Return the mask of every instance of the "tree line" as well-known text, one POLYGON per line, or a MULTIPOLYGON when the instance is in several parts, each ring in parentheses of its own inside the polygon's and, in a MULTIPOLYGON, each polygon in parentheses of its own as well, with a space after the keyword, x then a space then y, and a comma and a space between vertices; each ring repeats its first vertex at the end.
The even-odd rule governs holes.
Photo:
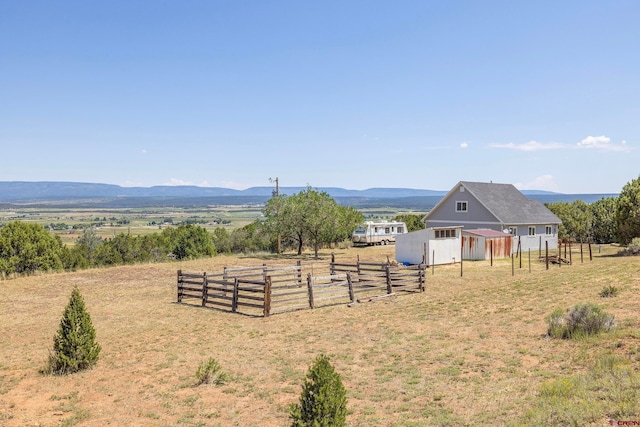
POLYGON ((553 213, 561 219, 562 223, 559 229, 559 238, 567 238, 579 241, 601 243, 612 243, 616 242, 626 246, 635 238, 640 236, 640 177, 627 183, 617 197, 603 198, 590 204, 577 200, 570 203, 564 202, 549 203, 545 204, 553 213))
POLYGON ((0 229, 0 276, 33 274, 38 271, 59 271, 149 262, 157 262, 169 259, 192 259, 220 254, 287 251, 294 250, 300 255, 304 247, 312 247, 317 258, 320 247, 337 244, 350 238, 351 232, 363 219, 362 213, 352 208, 338 205, 326 192, 319 192, 309 187, 299 193, 291 196, 276 196, 267 203, 263 211, 263 217, 241 228, 229 232, 226 228, 218 227, 211 232, 196 224, 184 224, 166 228, 157 233, 137 236, 121 233, 111 238, 101 238, 94 227, 86 228, 73 246, 66 246, 58 235, 50 232, 47 226, 19 221, 12 221, 0 229))
MULTIPOLYGON (((230 232, 226 228, 218 227, 211 232, 196 224, 184 224, 166 228, 157 233, 137 236, 121 233, 111 238, 104 239, 97 235, 95 227, 86 228, 73 246, 66 246, 59 237, 40 225, 18 221, 11 222, 0 229, 0 277, 35 273, 39 271, 58 271, 148 262, 157 262, 169 259, 191 259, 219 254, 294 251, 300 256, 305 247, 312 248, 316 258, 320 248, 348 241, 352 232, 364 219, 362 213, 351 207, 338 205, 328 193, 308 188, 292 196, 276 195, 267 202, 262 212, 263 216, 250 224, 230 232)), ((600 243, 618 242, 625 245, 640 235, 640 177, 629 182, 616 198, 604 198, 591 204, 580 201, 545 204, 562 220, 558 237, 600 243)), ((421 214, 402 214, 393 219, 406 222, 409 232, 424 228, 421 214)))

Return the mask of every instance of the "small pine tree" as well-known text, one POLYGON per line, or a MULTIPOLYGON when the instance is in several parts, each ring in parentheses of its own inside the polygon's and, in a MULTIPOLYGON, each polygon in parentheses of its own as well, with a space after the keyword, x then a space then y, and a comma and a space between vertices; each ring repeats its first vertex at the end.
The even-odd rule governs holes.
POLYGON ((315 361, 307 374, 303 388, 299 404, 291 404, 290 409, 290 416, 293 420, 292 427, 338 427, 346 425, 346 416, 347 412, 346 405, 346 391, 341 381, 340 375, 336 372, 325 355, 320 355, 315 361))
POLYGON ((101 349, 100 345, 95 342, 95 331, 89 314, 86 310, 83 298, 76 286, 72 292, 70 299, 64 311, 57 334, 54 338, 53 352, 49 356, 49 362, 46 371, 50 373, 61 375, 69 374, 93 367, 97 362, 99 353, 101 349))

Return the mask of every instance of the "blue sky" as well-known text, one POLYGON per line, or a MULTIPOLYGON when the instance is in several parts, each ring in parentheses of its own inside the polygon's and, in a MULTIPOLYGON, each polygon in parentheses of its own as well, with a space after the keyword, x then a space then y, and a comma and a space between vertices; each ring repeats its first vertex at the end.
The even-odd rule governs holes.
POLYGON ((127 186, 192 185, 237 188, 271 185, 268 178, 278 177, 281 186, 341 187, 351 189, 394 187, 448 190, 460 180, 511 183, 522 189, 536 189, 572 193, 616 193, 640 174, 640 42, 640 1, 321 1, 62 1, 2 0, 0 6, 0 181, 68 181, 108 183, 127 186))

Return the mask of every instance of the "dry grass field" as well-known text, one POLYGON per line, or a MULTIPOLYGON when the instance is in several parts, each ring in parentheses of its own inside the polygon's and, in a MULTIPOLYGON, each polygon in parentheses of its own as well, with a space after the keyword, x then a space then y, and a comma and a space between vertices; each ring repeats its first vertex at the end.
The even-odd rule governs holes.
MULTIPOLYGON (((274 315, 266 319, 176 303, 176 270, 216 272, 227 266, 294 263, 288 260, 241 257, 217 257, 195 261, 131 266, 28 277, 0 282, 0 337, 0 426, 180 426, 288 426, 288 405, 298 401, 305 374, 316 356, 327 353, 348 391, 349 426, 513 425, 527 424, 523 417, 540 399, 542 389, 558 378, 588 374, 600 356, 614 353, 628 361, 633 371, 640 369, 640 258, 612 257, 617 248, 606 247, 590 261, 580 262, 579 251, 573 254, 574 265, 546 267, 535 260, 530 273, 527 262, 512 275, 510 260, 469 262, 464 262, 464 277, 460 277, 460 264, 428 270, 426 291, 349 307, 344 304, 274 315), (102 347, 101 357, 95 369, 63 377, 41 375, 39 371, 44 365, 66 303, 75 285, 81 290, 102 347), (584 301, 595 302, 617 317, 619 328, 612 334, 581 340, 547 339, 545 318, 557 307, 566 308, 584 301), (232 379, 222 386, 195 385, 197 366, 213 356, 232 379), (615 285, 621 292, 614 298, 600 298, 599 293, 605 285, 615 285)), ((337 259, 380 262, 394 256, 393 246, 336 250, 337 259)), ((330 254, 324 251, 321 260, 305 259, 302 264, 308 268, 327 264, 330 254)), ((609 425, 610 414, 605 411, 590 424, 609 425)))

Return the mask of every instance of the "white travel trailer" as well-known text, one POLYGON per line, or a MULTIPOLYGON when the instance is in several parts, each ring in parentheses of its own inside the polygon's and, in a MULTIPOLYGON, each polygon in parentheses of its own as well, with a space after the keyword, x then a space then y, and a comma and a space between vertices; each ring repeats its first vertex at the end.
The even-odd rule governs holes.
POLYGON ((368 221, 359 226, 352 234, 352 241, 354 245, 385 245, 395 243, 396 235, 407 233, 407 228, 405 222, 389 222, 385 221, 379 222, 368 221))

